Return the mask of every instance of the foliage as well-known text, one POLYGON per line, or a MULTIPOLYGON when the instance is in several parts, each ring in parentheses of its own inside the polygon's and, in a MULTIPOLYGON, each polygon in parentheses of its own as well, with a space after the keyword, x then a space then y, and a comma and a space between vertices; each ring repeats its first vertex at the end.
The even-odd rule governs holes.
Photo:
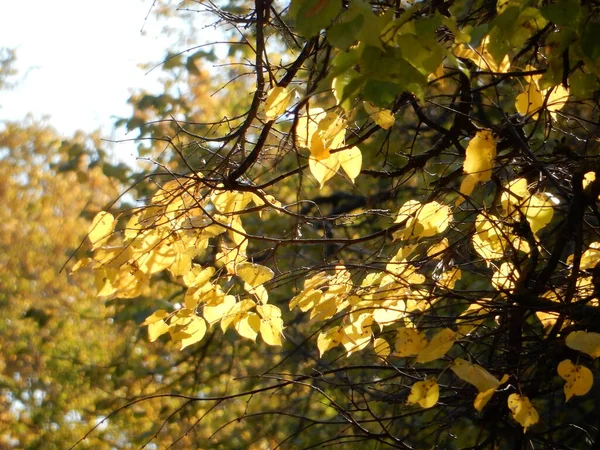
MULTIPOLYGON (((163 69, 173 77, 162 95, 140 93, 132 97, 135 113, 120 123, 139 132, 140 149, 153 165, 150 173, 131 188, 136 201, 98 214, 89 230, 89 253, 75 266, 94 269, 100 300, 128 299, 134 310, 138 298, 159 297, 151 291, 159 283, 176 287, 168 301, 160 301, 144 319, 150 340, 176 346, 184 355, 207 342, 256 341, 253 360, 262 359, 232 394, 185 393, 187 402, 205 413, 191 427, 197 431, 222 405, 233 420, 237 400, 250 404, 235 419, 271 418, 265 437, 292 448, 327 444, 351 447, 362 441, 398 448, 585 448, 600 443, 600 420, 593 403, 600 351, 599 266, 598 98, 600 9, 591 0, 406 2, 299 0, 288 2, 256 2, 201 3, 195 6, 215 16, 231 46, 221 72, 206 67, 215 54, 172 55, 163 69), (304 409, 287 400, 308 397, 304 409), (219 82, 224 84, 212 98, 208 88, 219 82)), ((161 416, 169 423, 178 423, 176 408, 161 416)), ((199 433, 193 445, 208 445, 199 433)))

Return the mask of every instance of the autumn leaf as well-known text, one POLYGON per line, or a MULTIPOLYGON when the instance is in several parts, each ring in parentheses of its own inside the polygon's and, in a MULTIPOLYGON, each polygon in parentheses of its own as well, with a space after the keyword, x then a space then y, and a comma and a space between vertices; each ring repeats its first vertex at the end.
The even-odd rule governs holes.
POLYGON ((407 400, 408 405, 418 404, 425 409, 433 407, 439 401, 439 386, 435 379, 431 379, 414 383, 411 388, 411 392, 407 400))
POLYGON ((264 106, 265 116, 269 119, 273 119, 285 112, 285 111, 289 104, 293 93, 285 87, 277 86, 269 90, 264 106))
POLYGON ((456 340, 456 333, 452 330, 446 327, 435 335, 424 349, 419 352, 416 361, 418 363, 427 363, 443 357, 453 345, 456 340))
MULTIPOLYGON (((465 197, 470 195, 473 191, 476 184, 490 180, 496 154, 496 140, 491 130, 479 130, 476 134, 470 141, 467 147, 463 170, 467 175, 462 182, 459 191, 465 197)), ((457 200, 457 204, 462 202, 464 198, 460 197, 457 200)))
POLYGON ((88 230, 88 238, 92 245, 92 250, 94 250, 106 243, 110 237, 115 227, 116 222, 112 214, 101 210, 94 218, 88 230))
POLYGON ((383 129, 387 130, 393 126, 395 122, 395 119, 393 114, 389 109, 379 108, 375 106, 369 102, 363 102, 364 109, 372 120, 383 129))
POLYGON ((596 358, 600 357, 600 333, 581 331, 573 331, 566 337, 566 345, 571 348, 586 354, 595 359, 596 358))
POLYGON ((588 393, 593 384, 593 375, 589 368, 582 365, 574 365, 571 360, 567 359, 560 362, 557 368, 558 375, 565 380, 564 390, 565 394, 565 402, 568 402, 571 397, 576 396, 582 396, 588 393))
POLYGON ((524 429, 525 433, 529 427, 538 423, 539 417, 538 413, 531 403, 528 397, 527 397, 514 393, 508 397, 508 407, 512 413, 513 419, 519 423, 524 429))

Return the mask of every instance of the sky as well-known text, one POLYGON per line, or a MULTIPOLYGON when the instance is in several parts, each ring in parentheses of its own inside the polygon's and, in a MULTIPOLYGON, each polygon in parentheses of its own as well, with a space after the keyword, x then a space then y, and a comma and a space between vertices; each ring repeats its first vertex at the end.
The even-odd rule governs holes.
MULTIPOLYGON (((0 0, 0 46, 17 49, 18 84, 15 89, 0 92, 0 120, 21 120, 30 112, 37 120, 49 115, 48 122, 61 134, 69 136, 79 129, 86 131, 100 129, 105 139, 125 139, 124 130, 114 130, 113 124, 115 116, 126 117, 132 112, 126 102, 133 88, 158 89, 159 69, 148 74, 138 64, 161 61, 169 45, 169 38, 160 33, 163 25, 151 14, 146 21, 154 0, 0 0)), ((117 145, 112 148, 128 161, 135 153, 135 143, 117 145)), ((179 3, 175 0, 174 7, 179 3)))

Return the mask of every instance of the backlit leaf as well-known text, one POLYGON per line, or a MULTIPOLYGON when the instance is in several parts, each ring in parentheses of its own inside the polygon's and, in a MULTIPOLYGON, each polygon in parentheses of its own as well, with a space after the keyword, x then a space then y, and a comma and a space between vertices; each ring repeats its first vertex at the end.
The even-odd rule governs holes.
POLYGON ((418 354, 427 347, 428 342, 425 336, 415 328, 399 328, 396 333, 395 350, 395 356, 404 357, 416 356, 418 354))
POLYGON ((557 368, 558 375, 565 380, 564 390, 566 399, 565 400, 566 403, 572 396, 582 396, 588 393, 593 384, 593 375, 589 368, 582 365, 574 365, 571 360, 567 359, 560 362, 557 368))
POLYGON ((435 335, 424 349, 419 352, 416 361, 418 363, 427 363, 443 357, 453 345, 456 340, 456 333, 452 330, 446 327, 435 335))
POLYGON ((362 153, 358 147, 354 147, 337 153, 338 157, 339 163, 341 167, 350 179, 353 182, 360 173, 362 166, 362 153))
POLYGON ((389 343, 384 339, 382 338, 376 338, 374 342, 374 349, 376 354, 381 358, 386 358, 389 356, 391 351, 389 343))
POLYGON ((169 326, 161 319, 157 321, 148 324, 148 333, 149 341, 152 342, 156 341, 159 337, 169 331, 169 326))
POLYGON ((600 333, 581 331, 574 331, 569 334, 566 339, 566 345, 571 348, 586 354, 595 359, 596 358, 600 357, 600 333))
POLYGON ((414 383, 411 388, 411 392, 407 400, 407 405, 418 404, 424 409, 433 407, 439 401, 439 386, 435 379, 431 379, 414 383))
POLYGON ((92 245, 92 250, 94 250, 108 241, 114 229, 116 222, 112 214, 101 210, 94 218, 88 230, 88 238, 92 245))
POLYGON ((236 271, 238 276, 252 287, 257 287, 265 283, 273 278, 274 272, 269 268, 258 264, 247 262, 236 264, 236 271))
POLYGON ((284 113, 290 102, 293 93, 285 87, 277 86, 269 90, 264 106, 265 116, 269 119, 273 119, 284 113))
POLYGON ((528 397, 527 397, 514 393, 508 397, 508 407, 511 411, 514 419, 523 427, 526 433, 527 428, 539 422, 539 417, 538 413, 531 403, 528 397))
POLYGON ((387 130, 393 126, 395 122, 395 118, 392 112, 388 109, 380 108, 375 106, 369 102, 363 102, 364 109, 372 120, 383 129, 387 130))

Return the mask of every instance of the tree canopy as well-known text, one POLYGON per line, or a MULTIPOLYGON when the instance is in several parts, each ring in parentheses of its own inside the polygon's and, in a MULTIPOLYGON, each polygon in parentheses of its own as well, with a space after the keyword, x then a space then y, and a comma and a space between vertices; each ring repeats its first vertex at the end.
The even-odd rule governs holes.
MULTIPOLYGON (((105 302, 122 321, 145 332, 148 342, 134 344, 145 359, 137 363, 134 350, 118 367, 131 368, 122 401, 110 405, 111 414, 72 444, 83 447, 103 433, 117 444, 223 448, 388 448, 414 449, 521 448, 584 449, 600 446, 600 415, 597 410, 600 345, 600 170, 599 147, 600 5, 593 1, 437 0, 389 2, 354 0, 182 2, 186 15, 207 17, 219 40, 168 53, 161 67, 165 74, 164 92, 135 92, 130 99, 132 115, 117 122, 137 138, 145 169, 141 174, 98 160, 106 175, 124 183, 123 194, 90 218, 86 240, 67 267, 71 276, 94 276, 98 302, 105 302), (124 421, 143 424, 144 431, 135 435, 132 425, 113 428, 124 421)), ((157 6, 159 14, 174 14, 166 5, 157 6)), ((72 162, 66 171, 88 172, 72 162)))

